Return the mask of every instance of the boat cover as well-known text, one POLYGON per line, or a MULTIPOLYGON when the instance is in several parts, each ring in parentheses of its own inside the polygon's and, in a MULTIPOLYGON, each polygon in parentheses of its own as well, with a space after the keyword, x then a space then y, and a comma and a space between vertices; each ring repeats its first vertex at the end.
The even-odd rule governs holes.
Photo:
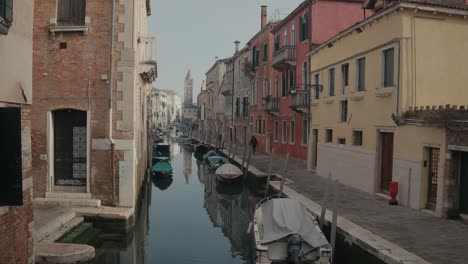
POLYGON ((322 236, 320 231, 313 220, 308 213, 304 205, 296 200, 285 198, 272 199, 261 205, 263 225, 263 237, 261 243, 264 244, 276 241, 295 233, 299 234, 305 241, 315 248, 329 244, 327 240, 322 236))
POLYGON ((210 162, 214 164, 215 165, 219 165, 220 161, 222 160, 224 163, 225 164, 229 163, 229 159, 228 161, 226 158, 218 156, 213 156, 208 158, 210 162))
POLYGON ((243 173, 239 168, 234 165, 230 163, 228 163, 219 167, 215 172, 215 174, 223 177, 224 178, 235 178, 243 174, 243 173))
POLYGON ((171 164, 165 161, 161 161, 157 163, 152 167, 152 171, 157 172, 169 172, 173 170, 171 164))

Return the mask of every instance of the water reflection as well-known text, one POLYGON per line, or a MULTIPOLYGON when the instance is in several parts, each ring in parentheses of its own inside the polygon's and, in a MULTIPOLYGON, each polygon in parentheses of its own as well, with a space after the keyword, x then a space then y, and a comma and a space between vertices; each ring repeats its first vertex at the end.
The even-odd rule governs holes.
POLYGON ((183 154, 183 160, 184 172, 184 176, 186 180, 186 183, 189 184, 189 181, 192 174, 192 154, 186 149, 184 149, 183 154))
POLYGON ((163 191, 169 188, 173 181, 172 177, 153 177, 151 180, 154 186, 163 191))

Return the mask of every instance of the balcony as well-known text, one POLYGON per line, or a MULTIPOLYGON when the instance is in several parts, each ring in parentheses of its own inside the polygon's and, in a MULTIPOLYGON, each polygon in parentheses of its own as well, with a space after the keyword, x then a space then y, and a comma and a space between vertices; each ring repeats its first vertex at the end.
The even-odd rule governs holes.
POLYGON ((288 45, 290 46, 284 46, 274 53, 273 58, 273 66, 276 70, 280 70, 281 71, 287 69, 296 65, 296 46, 292 46, 288 45))
POLYGON ((290 108, 294 111, 300 113, 306 114, 309 112, 309 108, 310 94, 308 90, 299 90, 301 91, 296 91, 291 93, 291 103, 290 108))
POLYGON ((271 98, 267 98, 266 102, 265 111, 266 112, 269 114, 276 116, 280 115, 279 114, 279 98, 275 98, 269 97, 271 98))

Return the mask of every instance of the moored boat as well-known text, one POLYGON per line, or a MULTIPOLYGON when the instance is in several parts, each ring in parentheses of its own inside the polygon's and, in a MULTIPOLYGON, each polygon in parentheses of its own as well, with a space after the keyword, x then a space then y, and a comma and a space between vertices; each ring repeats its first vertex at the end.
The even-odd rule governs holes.
POLYGON ((226 158, 218 156, 212 156, 207 158, 208 166, 209 164, 210 168, 215 170, 221 166, 221 165, 225 164, 230 163, 226 158))
POLYGON ((329 264, 332 256, 332 249, 329 243, 320 229, 317 221, 314 216, 310 214, 302 203, 293 199, 287 198, 277 198, 270 196, 259 202, 256 207, 253 224, 254 232, 256 259, 256 263, 318 264, 329 264))
POLYGON ((216 169, 215 174, 218 180, 225 183, 237 183, 241 182, 241 177, 243 173, 239 168, 234 165, 230 163, 227 163, 220 166, 220 167, 216 169))
POLYGON ((170 158, 159 157, 160 160, 155 164, 152 166, 151 171, 151 175, 154 176, 160 176, 167 177, 172 176, 173 169, 171 164, 170 163, 170 158))

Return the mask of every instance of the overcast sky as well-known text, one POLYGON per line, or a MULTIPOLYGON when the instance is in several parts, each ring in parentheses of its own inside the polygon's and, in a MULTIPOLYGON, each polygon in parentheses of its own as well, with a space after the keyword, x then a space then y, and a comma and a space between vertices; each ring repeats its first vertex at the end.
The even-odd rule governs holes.
POLYGON ((303 1, 301 0, 152 0, 152 14, 149 19, 148 29, 149 35, 157 37, 158 65, 158 78, 154 85, 160 89, 175 89, 181 98, 183 97, 183 87, 185 76, 190 67, 194 80, 194 101, 199 91, 201 82, 205 77, 205 73, 213 64, 216 56, 222 58, 231 56, 234 52, 234 40, 240 40, 242 48, 260 28, 260 5, 268 5, 268 19, 278 16, 283 18, 303 1))

